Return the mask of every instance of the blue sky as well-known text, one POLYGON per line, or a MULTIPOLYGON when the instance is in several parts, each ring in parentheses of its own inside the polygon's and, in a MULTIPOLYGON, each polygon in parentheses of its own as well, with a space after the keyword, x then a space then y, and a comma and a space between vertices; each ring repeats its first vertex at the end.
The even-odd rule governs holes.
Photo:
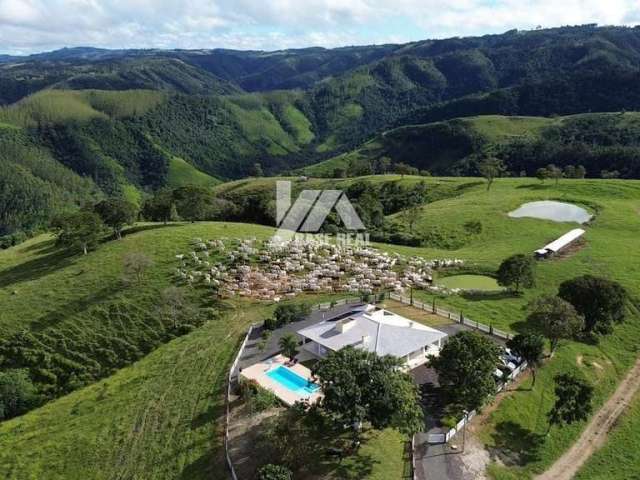
POLYGON ((526 29, 588 23, 634 25, 640 22, 640 3, 636 0, 367 0, 0 0, 0 53, 23 54, 75 46, 91 46, 111 48, 226 48, 271 50, 295 47, 320 46, 329 47, 366 44, 396 43, 429 38, 500 33, 513 28, 526 29))

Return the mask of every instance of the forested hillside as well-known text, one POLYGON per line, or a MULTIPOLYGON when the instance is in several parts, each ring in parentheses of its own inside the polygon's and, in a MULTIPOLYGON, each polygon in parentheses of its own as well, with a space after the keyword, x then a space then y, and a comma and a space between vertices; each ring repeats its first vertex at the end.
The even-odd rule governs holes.
POLYGON ((122 196, 137 203, 154 190, 193 183, 208 186, 223 180, 291 171, 345 154, 306 171, 332 176, 335 165, 356 175, 379 170, 377 159, 394 166, 402 162, 433 173, 476 175, 478 158, 495 155, 505 161, 511 174, 532 174, 546 164, 583 165, 591 177, 602 173, 629 178, 638 178, 637 126, 632 115, 592 117, 557 122, 556 115, 640 110, 640 28, 583 26, 531 31, 511 31, 501 35, 421 41, 403 45, 364 46, 333 49, 313 48, 272 52, 217 50, 109 50, 89 48, 66 49, 24 57, 1 56, 0 62, 0 141, 3 147, 0 199, 9 210, 0 217, 0 235, 40 227, 56 212, 102 196, 122 196), (495 123, 491 128, 504 131, 505 141, 496 142, 483 131, 483 120, 458 120, 454 118, 495 114, 545 117, 534 120, 495 123), (34 152, 54 165, 57 178, 68 177, 68 181, 54 182, 33 164, 34 152), (514 124, 527 125, 523 134, 511 135, 514 124))
POLYGON ((479 164, 489 156, 502 159, 506 168, 505 175, 516 176, 535 176, 538 169, 553 165, 562 168, 581 165, 585 168, 587 177, 598 178, 604 176, 626 178, 640 178, 640 114, 633 112, 583 114, 561 117, 480 116, 461 118, 425 124, 399 127, 382 133, 353 151, 305 168, 304 172, 310 175, 332 177, 363 175, 393 171, 397 165, 407 165, 428 174, 474 176, 479 174, 479 164))

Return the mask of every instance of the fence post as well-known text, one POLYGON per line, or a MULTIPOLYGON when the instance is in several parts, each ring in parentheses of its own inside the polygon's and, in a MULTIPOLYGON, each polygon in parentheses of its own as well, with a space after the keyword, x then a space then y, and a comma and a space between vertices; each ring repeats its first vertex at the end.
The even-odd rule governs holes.
POLYGON ((432 313, 435 314, 437 313, 436 307, 436 303, 435 296, 432 301, 432 313))

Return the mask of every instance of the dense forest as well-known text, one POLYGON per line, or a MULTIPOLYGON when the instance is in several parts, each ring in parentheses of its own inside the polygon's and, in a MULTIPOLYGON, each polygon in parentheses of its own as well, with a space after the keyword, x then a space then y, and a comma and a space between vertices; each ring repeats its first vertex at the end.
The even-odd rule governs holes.
POLYGON ((633 114, 605 115, 601 112, 640 111, 640 95, 636 87, 640 74, 640 28, 583 26, 530 31, 510 31, 500 35, 414 42, 407 44, 330 49, 314 48, 269 52, 218 50, 108 50, 88 48, 67 49, 23 57, 0 56, 0 159, 5 167, 0 171, 0 235, 18 235, 45 226, 53 215, 105 196, 119 195, 140 205, 145 197, 166 186, 211 185, 222 180, 295 171, 316 163, 306 172, 325 176, 376 173, 385 165, 406 164, 428 174, 476 175, 478 162, 487 156, 503 159, 510 175, 534 175, 541 166, 583 165, 588 176, 640 177, 637 140, 638 127, 633 114), (473 118, 497 115, 545 117, 541 128, 538 121, 512 134, 509 122, 489 128, 473 118), (594 115, 572 118, 563 116, 590 113, 594 115))

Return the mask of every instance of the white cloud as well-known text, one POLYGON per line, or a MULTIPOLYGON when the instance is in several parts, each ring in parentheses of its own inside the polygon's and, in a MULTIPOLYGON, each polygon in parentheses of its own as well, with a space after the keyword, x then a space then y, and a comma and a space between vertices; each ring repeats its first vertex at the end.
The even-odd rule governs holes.
POLYGON ((89 45, 114 48, 132 47, 233 48, 271 49, 317 45, 329 47, 351 44, 397 42, 428 38, 503 32, 508 29, 588 23, 613 24, 629 24, 640 21, 640 9, 634 0, 517 0, 205 0, 0 0, 0 50, 9 53, 25 53, 68 46, 89 45))

